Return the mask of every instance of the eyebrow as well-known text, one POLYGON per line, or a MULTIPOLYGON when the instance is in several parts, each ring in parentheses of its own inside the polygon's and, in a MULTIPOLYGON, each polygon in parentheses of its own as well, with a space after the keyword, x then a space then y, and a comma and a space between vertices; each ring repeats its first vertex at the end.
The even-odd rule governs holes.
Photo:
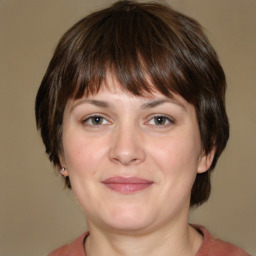
POLYGON ((173 98, 169 98, 171 99, 164 99, 154 100, 144 103, 142 106, 143 109, 148 109, 156 107, 165 103, 173 103, 179 106, 185 110, 186 110, 186 107, 181 103, 175 99, 173 98))
POLYGON ((72 106, 71 111, 76 107, 79 105, 86 103, 91 104, 95 106, 105 108, 109 108, 111 107, 109 103, 105 101, 94 100, 90 99, 83 99, 72 106))

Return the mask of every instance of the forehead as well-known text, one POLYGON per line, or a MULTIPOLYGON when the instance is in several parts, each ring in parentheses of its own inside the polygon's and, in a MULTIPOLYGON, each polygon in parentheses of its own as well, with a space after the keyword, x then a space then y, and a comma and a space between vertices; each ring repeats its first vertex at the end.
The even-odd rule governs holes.
POLYGON ((114 72, 109 69, 105 72, 105 77, 100 79, 95 82, 96 81, 89 81, 82 91, 79 90, 74 96, 73 98, 71 94, 71 98, 75 99, 74 100, 81 98, 89 98, 94 97, 97 95, 106 94, 106 93, 115 95, 116 94, 121 95, 125 95, 133 97, 138 96, 149 97, 153 97, 154 93, 158 92, 158 91, 148 77, 145 82, 144 82, 147 88, 145 91, 145 89, 141 90, 139 85, 133 87, 135 88, 130 88, 127 84, 121 83, 114 72))
POLYGON ((68 108, 72 109, 76 106, 85 103, 91 104, 97 106, 97 107, 110 108, 116 105, 117 106, 123 103, 128 102, 130 104, 139 105, 143 109, 149 109, 165 103, 171 103, 175 104, 181 108, 186 111, 189 108, 194 107, 189 103, 181 96, 174 93, 171 93, 167 96, 159 91, 149 80, 148 82, 150 87, 150 91, 145 91, 141 94, 137 95, 125 88, 118 80, 115 75, 108 74, 107 78, 101 85, 98 91, 93 93, 85 92, 83 96, 77 99, 72 98, 67 102, 68 108))
MULTIPOLYGON (((151 98, 155 93, 161 92, 157 88, 153 83, 148 74, 144 73, 143 81, 137 81, 132 77, 126 76, 125 81, 121 82, 120 81, 115 72, 115 71, 108 69, 106 72, 105 77, 95 82, 93 80, 89 82, 84 90, 84 94, 80 94, 80 97, 89 97, 104 93, 117 94, 122 94, 131 96, 141 96, 147 98, 151 98)), ((74 98, 79 98, 78 96, 74 98)))

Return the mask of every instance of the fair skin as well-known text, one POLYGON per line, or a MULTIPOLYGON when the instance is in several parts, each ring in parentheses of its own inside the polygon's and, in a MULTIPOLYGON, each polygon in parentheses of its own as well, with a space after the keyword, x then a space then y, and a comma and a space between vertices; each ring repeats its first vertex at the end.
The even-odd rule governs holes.
POLYGON ((62 165, 66 167, 65 176, 69 175, 73 190, 86 216, 90 235, 87 239, 85 247, 88 256, 104 255, 145 255, 149 256, 158 255, 166 256, 177 255, 191 256, 196 254, 202 242, 202 236, 188 224, 189 207, 191 190, 197 173, 205 172, 211 165, 213 154, 204 155, 201 145, 200 135, 194 107, 181 97, 176 95, 171 100, 157 91, 146 97, 136 97, 120 89, 118 81, 113 77, 107 77, 108 90, 103 88, 96 94, 76 100, 70 99, 67 103, 64 114, 63 127, 63 154, 61 158, 62 165))

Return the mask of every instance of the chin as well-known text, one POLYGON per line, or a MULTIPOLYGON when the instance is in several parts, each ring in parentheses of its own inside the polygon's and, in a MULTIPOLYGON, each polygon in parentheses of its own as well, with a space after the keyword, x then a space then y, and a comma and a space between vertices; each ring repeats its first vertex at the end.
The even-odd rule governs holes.
POLYGON ((109 223, 109 229, 115 230, 116 232, 120 233, 129 234, 129 233, 136 234, 134 233, 139 234, 145 232, 145 230, 148 230, 150 225, 149 224, 148 222, 139 220, 127 220, 127 219, 124 221, 117 221, 109 223))
POLYGON ((136 232, 140 232, 147 229, 152 224, 153 220, 153 216, 149 216, 146 212, 140 209, 128 209, 126 208, 121 210, 115 211, 111 213, 107 216, 105 215, 103 220, 108 227, 113 229, 122 233, 136 232))

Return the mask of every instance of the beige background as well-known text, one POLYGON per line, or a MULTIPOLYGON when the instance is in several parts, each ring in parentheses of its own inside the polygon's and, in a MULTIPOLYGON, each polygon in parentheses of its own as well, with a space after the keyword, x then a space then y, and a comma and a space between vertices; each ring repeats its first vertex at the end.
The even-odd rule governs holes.
MULTIPOLYGON (((45 255, 51 250, 73 239, 86 229, 85 220, 71 193, 64 191, 60 177, 56 176, 44 153, 44 149, 35 127, 34 114, 34 101, 37 89, 59 38, 72 24, 89 12, 107 5, 113 1, 91 0, 0 0, 0 156, 0 256, 24 256, 45 255)), ((241 246, 251 253, 256 255, 256 177, 255 173, 256 131, 256 84, 256 0, 168 0, 172 6, 193 17, 203 24, 209 37, 216 49, 226 72, 228 84, 227 107, 231 125, 231 138, 227 149, 221 159, 213 177, 213 191, 210 201, 199 209, 192 213, 191 222, 206 225, 213 234, 241 246)))

